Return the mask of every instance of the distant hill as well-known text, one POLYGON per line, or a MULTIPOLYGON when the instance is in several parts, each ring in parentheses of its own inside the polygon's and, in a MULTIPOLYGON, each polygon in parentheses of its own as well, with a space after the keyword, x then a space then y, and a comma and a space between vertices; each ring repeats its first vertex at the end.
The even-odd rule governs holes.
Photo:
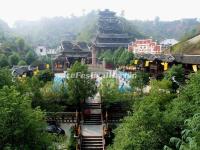
MULTIPOLYGON (((147 21, 133 20, 132 23, 136 26, 138 31, 147 36, 151 37, 156 40, 161 41, 168 38, 169 39, 173 38, 177 40, 182 40, 182 37, 189 33, 190 32, 197 26, 200 24, 196 18, 190 19, 184 19, 172 21, 160 21, 158 17, 156 19, 151 21, 147 21)), ((194 32, 196 31, 192 31, 194 32)))
POLYGON ((2 20, 0 20, 0 42, 4 41, 11 33, 11 30, 7 23, 2 20))
POLYGON ((75 40, 77 35, 87 26, 88 26, 95 20, 97 16, 97 11, 93 11, 88 14, 80 17, 73 16, 69 17, 62 17, 48 18, 44 18, 38 21, 18 21, 15 23, 14 30, 16 33, 22 36, 29 42, 33 44, 34 46, 39 45, 43 45, 48 46, 53 48, 58 46, 59 43, 60 45, 61 40, 75 40))
MULTIPOLYGON (((44 18, 38 21, 17 21, 15 24, 14 29, 15 33, 23 37, 34 46, 39 45, 44 45, 52 48, 56 47, 60 44, 61 40, 74 40, 90 42, 92 38, 96 35, 97 26, 98 12, 96 11, 92 11, 86 15, 78 17, 74 16, 72 16, 69 18, 60 17, 50 18, 44 18)), ((131 39, 138 38, 143 38, 142 34, 139 33, 134 25, 130 22, 123 18, 120 18, 121 20, 124 24, 125 32, 129 33, 129 35, 133 38, 131 39)))
MULTIPOLYGON (((17 21, 13 29, 15 33, 23 37, 30 43, 34 46, 40 45, 44 45, 53 48, 59 45, 61 40, 73 40, 84 41, 89 42, 95 36, 97 25, 98 11, 93 11, 85 15, 78 17, 74 16, 66 17, 44 18, 40 20, 36 21, 17 21)), ((186 35, 189 36, 188 32, 189 33, 196 31, 191 31, 200 23, 195 19, 185 19, 173 21, 160 21, 158 17, 154 20, 150 21, 130 20, 126 20, 125 18, 119 17, 125 25, 124 29, 130 35, 132 39, 137 38, 151 37, 156 40, 160 41, 168 38, 172 39, 181 40, 182 37, 186 35)))

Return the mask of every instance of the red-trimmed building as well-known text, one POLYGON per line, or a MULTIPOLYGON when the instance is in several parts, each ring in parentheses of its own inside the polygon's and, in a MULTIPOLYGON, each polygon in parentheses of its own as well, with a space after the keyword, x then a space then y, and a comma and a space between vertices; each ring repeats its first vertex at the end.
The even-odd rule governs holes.
POLYGON ((131 52, 141 54, 160 54, 161 52, 161 45, 158 45, 156 41, 155 43, 152 39, 142 39, 138 40, 138 38, 135 42, 131 42, 128 47, 128 50, 131 52))

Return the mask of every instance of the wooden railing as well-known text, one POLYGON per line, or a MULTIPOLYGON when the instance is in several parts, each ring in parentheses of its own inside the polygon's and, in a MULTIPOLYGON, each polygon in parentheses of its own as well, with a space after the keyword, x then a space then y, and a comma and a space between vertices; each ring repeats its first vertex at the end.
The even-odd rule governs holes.
POLYGON ((104 117, 105 122, 108 123, 120 123, 121 122, 121 118, 122 120, 125 115, 126 117, 126 114, 122 113, 106 113, 106 115, 104 117))
POLYGON ((59 123, 75 123, 79 122, 79 114, 78 114, 75 112, 47 112, 46 115, 46 121, 48 122, 55 121, 59 123))
POLYGON ((76 137, 78 142, 76 146, 76 150, 80 150, 81 148, 82 139, 81 130, 81 125, 79 124, 77 132, 77 136, 74 137, 76 137))

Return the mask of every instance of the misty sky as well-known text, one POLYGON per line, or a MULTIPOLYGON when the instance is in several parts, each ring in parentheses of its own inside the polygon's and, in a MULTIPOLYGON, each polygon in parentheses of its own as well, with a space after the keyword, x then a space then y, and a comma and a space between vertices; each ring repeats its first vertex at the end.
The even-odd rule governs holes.
POLYGON ((123 10, 125 10, 125 17, 129 19, 151 20, 155 18, 155 16, 159 16, 163 20, 172 20, 184 18, 200 18, 200 9, 198 0, 0 0, 0 19, 2 19, 11 25, 17 20, 36 20, 42 18, 40 17, 69 16, 73 14, 77 16, 83 15, 84 9, 86 13, 92 10, 96 10, 98 9, 102 10, 106 8, 110 9, 119 13, 123 10))

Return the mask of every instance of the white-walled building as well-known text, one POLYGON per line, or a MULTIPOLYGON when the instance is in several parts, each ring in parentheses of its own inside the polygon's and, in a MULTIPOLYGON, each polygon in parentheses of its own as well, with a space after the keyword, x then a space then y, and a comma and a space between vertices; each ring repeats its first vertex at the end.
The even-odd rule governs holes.
POLYGON ((36 54, 39 56, 46 56, 47 54, 47 48, 44 46, 38 46, 35 50, 36 54))
POLYGON ((38 46, 35 50, 36 54, 39 56, 53 55, 54 55, 58 54, 60 49, 59 48, 57 49, 48 49, 44 46, 38 46))
POLYGON ((161 53, 161 45, 158 45, 156 41, 155 43, 152 39, 141 39, 139 40, 134 41, 136 42, 131 42, 128 47, 128 49, 130 52, 142 54, 157 54, 161 53))
POLYGON ((171 46, 177 44, 179 42, 177 40, 173 39, 166 39, 162 41, 161 40, 160 44, 165 47, 167 46, 171 46))

